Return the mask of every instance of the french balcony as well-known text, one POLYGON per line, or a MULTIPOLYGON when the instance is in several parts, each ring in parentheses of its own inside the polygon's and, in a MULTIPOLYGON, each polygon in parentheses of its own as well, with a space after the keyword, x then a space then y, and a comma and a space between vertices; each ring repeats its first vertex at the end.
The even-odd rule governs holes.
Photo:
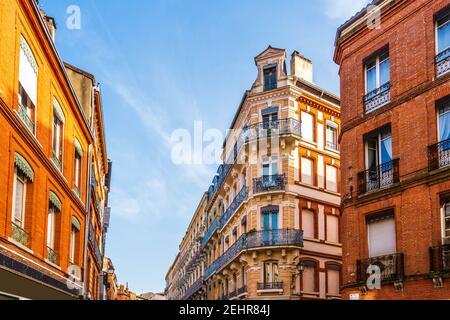
POLYGON ((216 215, 216 217, 211 224, 205 234, 202 240, 202 246, 204 247, 208 242, 211 238, 214 233, 218 228, 218 218, 216 215))
POLYGON ((391 86, 390 82, 387 82, 376 89, 366 94, 364 98, 365 114, 369 113, 387 104, 391 101, 391 86))
POLYGON ((282 291, 283 289, 283 282, 262 282, 264 283, 259 282, 257 285, 257 290, 260 291, 282 291))
POLYGON ((433 171, 450 165, 450 139, 443 141, 428 147, 428 155, 429 171, 433 171))
POLYGON ((205 279, 208 279, 210 276, 233 260, 244 250, 268 247, 273 247, 294 246, 303 247, 303 231, 292 229, 281 229, 277 230, 267 230, 245 233, 223 254, 211 264, 208 267, 205 271, 205 279))
POLYGON ((435 59, 436 69, 436 76, 438 77, 443 75, 450 71, 450 47, 438 54, 435 59))
POLYGON ((400 181, 399 170, 399 159, 395 159, 395 160, 385 163, 371 169, 358 173, 358 195, 360 195, 387 187, 397 183, 400 181))
POLYGON ((282 174, 284 175, 278 175, 264 176, 259 178, 255 178, 253 182, 253 194, 257 194, 262 193, 276 191, 284 191, 286 187, 286 175, 282 174))
POLYGON ((404 254, 398 253, 394 254, 376 257, 366 259, 357 261, 357 282, 366 282, 369 276, 367 271, 370 266, 377 266, 380 268, 381 276, 381 281, 384 282, 399 280, 403 279, 404 273, 404 254))
POLYGON ((239 193, 234 199, 233 201, 224 214, 220 219, 220 227, 218 228, 222 229, 227 223, 242 203, 248 199, 248 190, 246 186, 244 186, 239 193))
POLYGON ((34 122, 28 115, 25 107, 19 104, 18 111, 19 116, 22 120, 26 126, 30 131, 30 132, 34 134, 35 128, 35 124, 34 122))
POLYGON ((446 273, 450 272, 450 244, 447 244, 436 247, 434 247, 430 248, 430 271, 434 273, 446 273))
POLYGON ((57 253, 54 249, 48 246, 47 247, 47 260, 52 263, 55 264, 57 263, 58 254, 57 253))
POLYGON ((25 247, 29 247, 29 233, 25 230, 16 224, 14 223, 12 223, 12 239, 25 247))

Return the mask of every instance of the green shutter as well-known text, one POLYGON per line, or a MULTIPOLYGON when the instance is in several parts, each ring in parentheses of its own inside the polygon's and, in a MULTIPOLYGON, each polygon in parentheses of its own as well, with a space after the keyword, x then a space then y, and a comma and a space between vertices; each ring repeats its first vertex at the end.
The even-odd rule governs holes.
POLYGON ((34 180, 34 171, 24 157, 18 153, 15 153, 15 158, 14 162, 17 169, 20 170, 32 183, 34 180))
POLYGON ((60 200, 54 192, 50 191, 49 201, 54 207, 60 211, 61 211, 62 207, 62 204, 60 200))

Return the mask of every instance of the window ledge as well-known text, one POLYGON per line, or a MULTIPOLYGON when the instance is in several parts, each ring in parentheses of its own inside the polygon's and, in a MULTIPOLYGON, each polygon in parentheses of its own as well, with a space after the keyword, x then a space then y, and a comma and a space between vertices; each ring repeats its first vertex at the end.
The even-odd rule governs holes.
POLYGON ((62 271, 62 268, 56 264, 52 262, 47 259, 44 259, 45 262, 51 266, 61 271, 62 271))
POLYGON ((340 154, 340 151, 326 146, 325 145, 324 149, 329 152, 331 152, 335 154, 340 154))
POLYGON ((9 243, 10 242, 21 249, 33 255, 34 255, 34 251, 18 242, 12 238, 10 236, 8 239, 9 243))
POLYGON ((263 290, 257 290, 257 294, 262 294, 277 293, 281 295, 282 293, 283 295, 283 289, 265 289, 263 290))

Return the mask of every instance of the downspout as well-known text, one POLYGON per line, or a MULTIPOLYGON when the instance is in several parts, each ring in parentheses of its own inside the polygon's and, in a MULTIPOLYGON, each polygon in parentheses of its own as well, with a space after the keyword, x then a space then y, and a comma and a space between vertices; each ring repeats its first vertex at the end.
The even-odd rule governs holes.
POLYGON ((84 269, 83 278, 83 289, 82 293, 83 299, 86 299, 87 285, 87 259, 88 245, 89 229, 91 209, 90 203, 91 201, 91 182, 92 168, 91 164, 92 156, 92 145, 89 145, 88 159, 87 178, 87 196, 86 200, 87 210, 87 214, 85 222, 84 244, 83 265, 83 271, 84 269))

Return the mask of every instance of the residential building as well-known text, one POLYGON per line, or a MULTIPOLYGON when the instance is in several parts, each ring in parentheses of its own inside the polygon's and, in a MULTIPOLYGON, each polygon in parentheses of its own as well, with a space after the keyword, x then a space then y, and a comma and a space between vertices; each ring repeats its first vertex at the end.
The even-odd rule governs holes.
POLYGON ((450 299, 450 212, 449 208, 450 180, 450 163, 448 153, 450 142, 450 80, 450 6, 448 0, 400 0, 396 1, 381 0, 374 1, 338 29, 334 61, 340 65, 342 120, 341 144, 342 206, 343 278, 342 293, 345 299, 450 299))
POLYGON ((0 194, 4 195, 0 200, 0 297, 16 299, 60 299, 99 298, 104 247, 104 234, 105 216, 109 216, 109 209, 105 209, 109 188, 111 164, 107 158, 102 115, 101 94, 92 75, 63 63, 55 47, 56 27, 54 19, 45 15, 35 0, 5 0, 0 7, 0 50, 2 57, 0 64, 0 177, 0 194), (91 80, 92 84, 89 88, 78 85, 75 74, 91 80), (84 99, 86 94, 93 99, 84 99))
POLYGON ((231 125, 231 130, 224 143, 223 159, 209 189, 203 196, 179 248, 179 252, 166 277, 167 286, 166 293, 167 299, 205 299, 212 300, 229 299, 233 300, 254 299, 329 299, 340 298, 339 289, 341 282, 340 195, 340 154, 337 140, 340 130, 340 115, 339 98, 313 84, 312 73, 312 62, 297 52, 292 53, 289 74, 286 65, 286 50, 269 47, 256 57, 257 78, 251 89, 246 91, 231 125))

